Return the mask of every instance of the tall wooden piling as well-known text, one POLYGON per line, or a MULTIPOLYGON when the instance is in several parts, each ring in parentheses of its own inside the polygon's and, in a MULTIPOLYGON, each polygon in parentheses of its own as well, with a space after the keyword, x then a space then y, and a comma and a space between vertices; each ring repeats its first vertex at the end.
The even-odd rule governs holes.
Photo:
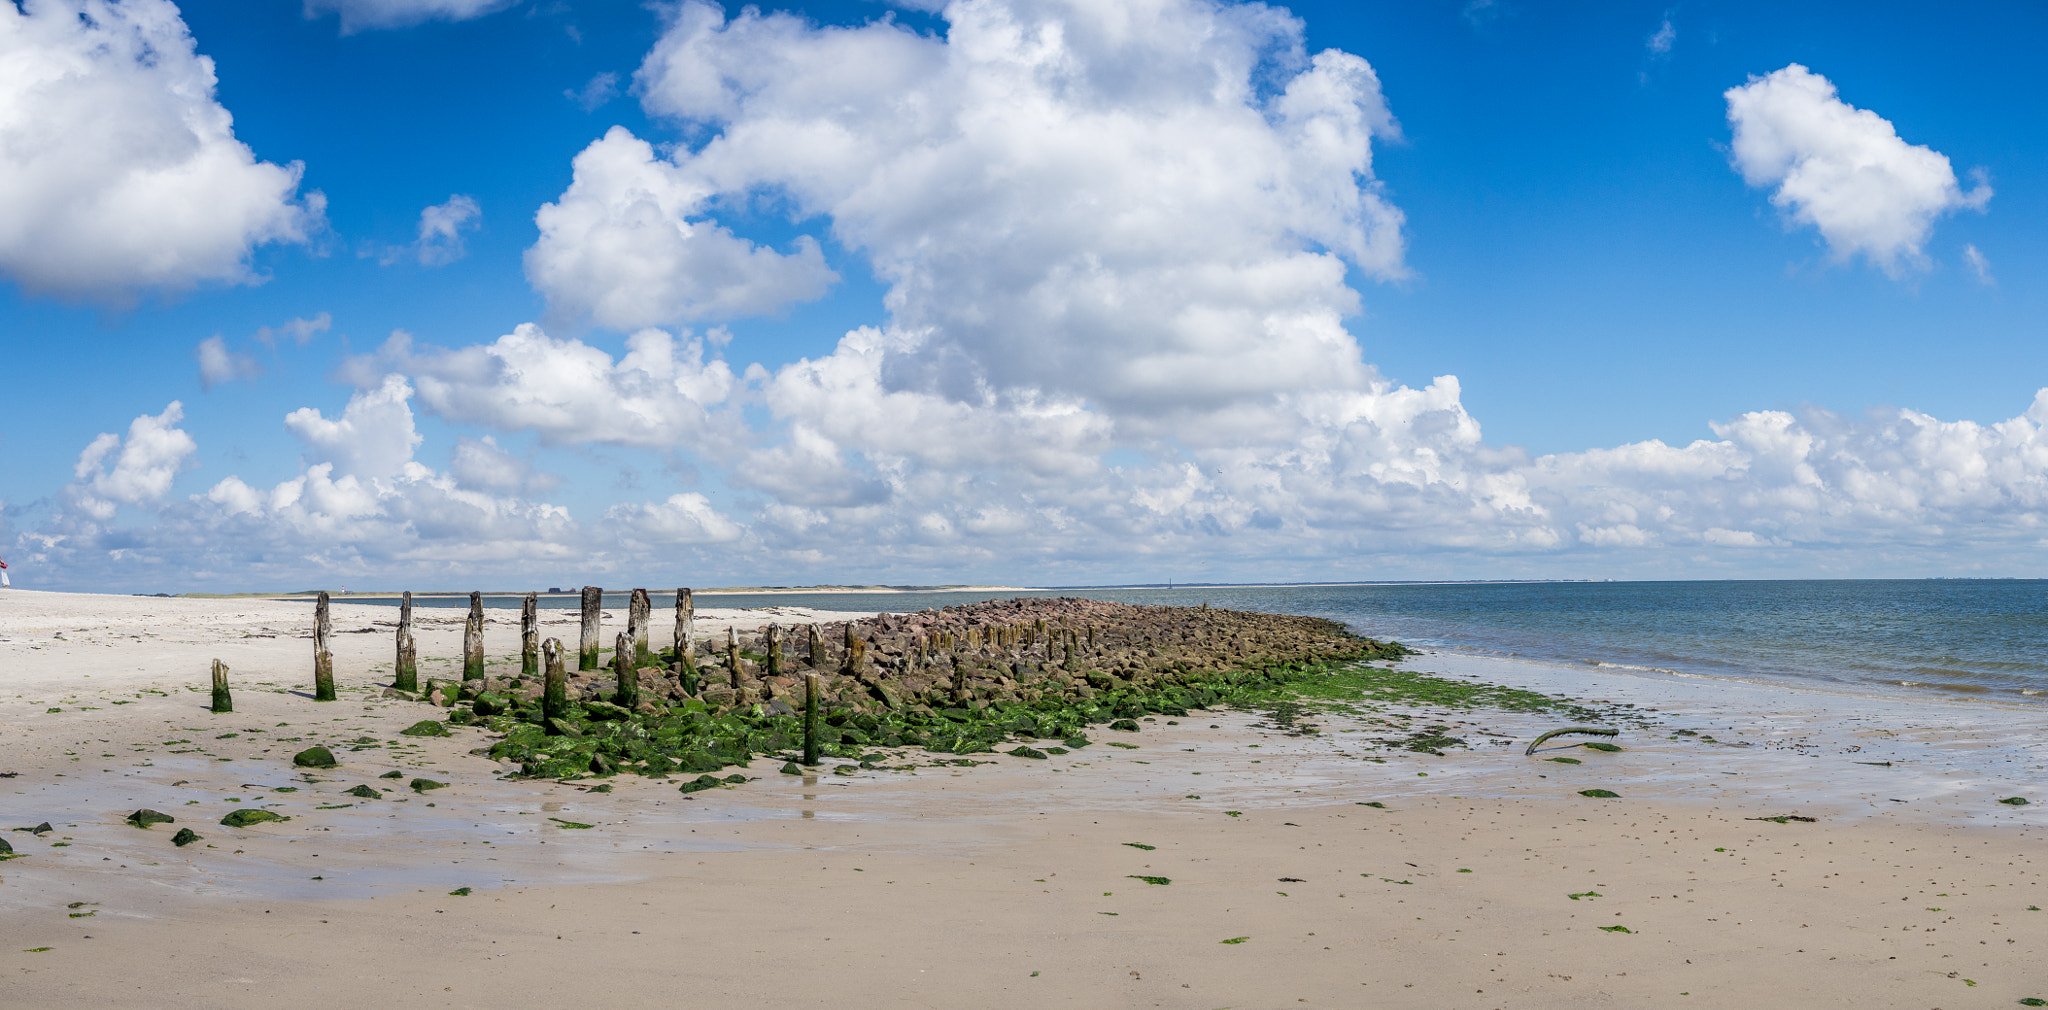
POLYGON ((330 604, 328 592, 318 592, 316 603, 314 637, 314 676, 316 701, 336 701, 332 656, 329 643, 331 633, 330 604))
POLYGON ((463 680, 478 680, 484 678, 483 611, 480 592, 472 591, 470 595, 470 609, 465 624, 463 648, 463 680))
POLYGON ((742 671, 736 634, 731 626, 727 628, 726 655, 731 687, 735 690, 740 690, 742 686, 742 671))
POLYGON ((557 732, 552 720, 565 718, 568 710, 567 685, 563 644, 558 638, 548 638, 543 645, 545 676, 542 700, 543 717, 548 733, 557 732))
POLYGON ((402 595, 396 639, 396 651, 393 688, 403 691, 414 692, 418 691, 417 670, 417 647, 412 628, 412 593, 406 590, 402 595))
POLYGON ((540 673, 539 662, 538 603, 536 593, 528 593, 522 605, 521 650, 521 678, 538 677, 540 673))
POLYGON ((824 668, 826 661, 825 650, 818 627, 814 622, 807 626, 807 642, 810 665, 814 668, 820 669, 824 668))
POLYGON ((212 697, 211 712, 218 714, 234 712, 226 674, 229 669, 221 660, 213 659, 211 668, 212 682, 212 697))
POLYGON ((692 589, 679 587, 676 594, 675 627, 676 674, 680 685, 686 694, 695 694, 699 685, 699 679, 694 650, 694 605, 692 589))
POLYGON ((621 633, 616 637, 613 664, 616 680, 614 703, 630 710, 639 704, 638 671, 634 658, 634 645, 630 633, 621 633))
POLYGON ((630 594, 628 612, 628 631, 632 645, 632 657, 635 668, 649 662, 649 623, 651 619, 651 602, 648 592, 643 588, 635 588, 630 594))
POLYGON ((805 673, 804 721, 804 752, 803 765, 816 767, 820 760, 819 726, 820 722, 820 678, 818 673, 805 673))
POLYGON ((579 644, 579 670, 599 670, 599 640, 602 611, 602 588, 586 585, 582 590, 581 603, 581 636, 579 644))
POLYGON ((772 622, 767 625, 764 638, 765 664, 764 676, 778 676, 782 671, 782 645, 779 625, 772 622))

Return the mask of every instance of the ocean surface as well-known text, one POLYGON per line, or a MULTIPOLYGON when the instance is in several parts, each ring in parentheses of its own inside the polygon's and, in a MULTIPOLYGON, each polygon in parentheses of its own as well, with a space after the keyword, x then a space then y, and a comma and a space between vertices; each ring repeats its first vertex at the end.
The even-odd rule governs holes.
MULTIPOLYGON (((1927 691, 2048 704, 2048 580, 1829 580, 1791 581, 1606 582, 1078 589, 993 593, 791 593, 701 596, 699 607, 799 606, 829 610, 902 612, 1010 596, 1081 596, 1142 604, 1211 606, 1329 617, 1362 634, 1428 648, 1669 673, 1896 691, 1927 691)), ((542 597, 549 609, 578 607, 574 594, 542 597)), ((466 598, 417 599, 416 606, 467 606, 466 598)), ((488 596, 487 606, 517 608, 519 596, 488 596)), ((395 603, 395 597, 349 597, 349 603, 395 603)), ((656 612, 673 606, 673 593, 654 595, 656 612)), ((626 594, 605 594, 607 608, 623 608, 626 594)))

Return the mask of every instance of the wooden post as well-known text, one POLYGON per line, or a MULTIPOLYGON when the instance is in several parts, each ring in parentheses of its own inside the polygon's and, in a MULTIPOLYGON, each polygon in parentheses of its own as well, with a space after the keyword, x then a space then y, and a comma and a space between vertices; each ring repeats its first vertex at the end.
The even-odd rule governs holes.
POLYGON ((414 692, 418 691, 417 672, 417 649, 412 627, 412 593, 406 590, 402 597, 396 640, 396 653, 393 688, 403 691, 414 692))
POLYGON ((849 634, 849 644, 844 657, 841 673, 846 676, 859 677, 864 673, 866 662, 866 640, 849 634))
POLYGON ((581 632, 578 670, 599 670, 599 640, 602 606, 602 588, 586 585, 582 590, 581 603, 581 632))
POLYGON ((638 671, 634 659, 634 646, 630 634, 622 633, 616 638, 613 665, 616 678, 616 690, 613 702, 630 710, 639 704, 638 681, 638 671))
POLYGON ((322 591, 317 595, 316 604, 314 638, 314 673, 316 701, 336 701, 332 657, 329 645, 331 627, 329 593, 322 591))
POLYGON ((648 592, 643 588, 635 588, 629 598, 628 629, 632 645, 632 658, 635 668, 647 664, 649 652, 649 623, 651 619, 651 602, 648 592))
POLYGON ((804 766, 815 766, 819 764, 820 758, 819 725, 820 721, 819 705, 820 687, 819 674, 805 673, 804 730, 804 766))
POLYGON ((699 686, 698 673, 694 655, 694 605, 692 589, 679 587, 676 596, 675 621, 675 648, 677 656, 676 672, 680 685, 686 694, 695 694, 699 686))
MULTIPOLYGON (((548 638, 543 646, 545 673, 542 708, 544 722, 566 717, 568 709, 567 692, 567 677, 565 668, 563 643, 557 638, 548 638)), ((549 733, 557 732, 551 724, 546 727, 549 733)))
POLYGON ((811 622, 807 628, 809 661, 812 668, 822 669, 826 661, 825 652, 821 637, 816 624, 811 622))
POLYGON ((963 700, 967 689, 967 667, 960 656, 956 655, 953 658, 952 675, 952 687, 956 701, 963 700))
POLYGON ((539 677, 540 671, 537 593, 528 593, 523 602, 522 609, 521 654, 521 677, 539 677))
POLYGON ((736 635, 732 627, 728 625, 727 634, 726 652, 730 679, 730 686, 735 690, 740 690, 742 686, 742 676, 741 663, 736 635))
POLYGON ((782 649, 779 625, 772 622, 767 627, 765 633, 765 652, 766 656, 764 676, 777 676, 782 672, 781 653, 782 649))
POLYGON ((476 680, 484 678, 483 613, 480 591, 470 593, 470 611, 465 623, 463 650, 463 680, 476 680))
POLYGON ((233 713, 233 708, 227 678, 228 667, 218 659, 213 659, 212 664, 212 699, 211 712, 216 714, 233 713))

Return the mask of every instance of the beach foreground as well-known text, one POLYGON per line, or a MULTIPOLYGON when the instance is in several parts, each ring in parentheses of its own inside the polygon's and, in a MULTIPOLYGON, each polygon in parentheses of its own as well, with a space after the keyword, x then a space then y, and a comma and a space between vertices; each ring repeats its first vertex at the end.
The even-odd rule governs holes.
MULTIPOLYGON (((1520 674, 1636 703, 1619 754, 1566 746, 1523 757, 1527 740, 1560 722, 1541 714, 1428 710, 1471 745, 1441 755, 1371 748, 1377 729, 1361 717, 1316 719, 1320 733, 1293 736, 1256 713, 1195 712, 1044 760, 891 751, 880 767, 788 775, 757 759, 745 784, 682 795, 673 780, 508 781, 473 728, 442 738, 397 735, 433 709, 382 695, 389 634, 335 635, 342 701, 310 701, 306 604, 5 593, 0 607, 0 829, 51 822, 50 833, 0 832, 24 858, 0 864, 0 960, 11 1005, 258 1006, 289 998, 334 1005, 516 1006, 590 999, 627 1005, 1530 1006, 1598 1005, 2003 1006, 2048 994, 2040 807, 1997 804, 2039 780, 2043 718, 2031 710, 1823 695, 1522 668, 1520 674), (205 664, 217 656, 237 670, 236 714, 206 712, 205 664), (335 741, 341 767, 307 775, 289 755, 312 740, 335 741), (293 819, 238 830, 217 823, 230 809, 261 804, 293 819), (140 806, 179 818, 144 831, 122 822, 140 806), (181 849, 169 837, 187 825, 205 838, 181 849), (405 788, 413 777, 449 783, 425 793, 405 788)), ((1513 677, 1511 667, 1423 655, 1404 666, 1513 677)), ((460 617, 420 632, 422 655, 454 656, 460 617)), ((388 609, 335 606, 337 632, 390 620, 388 609)))

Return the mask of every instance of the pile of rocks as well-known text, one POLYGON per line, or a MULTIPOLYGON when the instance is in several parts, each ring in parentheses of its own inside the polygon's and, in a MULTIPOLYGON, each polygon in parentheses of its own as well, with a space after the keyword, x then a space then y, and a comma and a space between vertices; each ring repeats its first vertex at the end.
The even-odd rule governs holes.
MULTIPOLYGON (((820 625, 768 626, 755 633, 696 640, 687 647, 650 653, 633 672, 643 710, 695 697, 717 711, 763 702, 776 712, 800 707, 806 674, 819 674, 824 697, 838 707, 897 709, 914 705, 978 708, 991 704, 1049 699, 1086 700, 1103 691, 1192 683, 1217 673, 1404 656, 1405 648, 1355 636, 1336 622, 1315 618, 1193 607, 1152 607, 1077 598, 1019 598, 820 625)), ((484 694, 529 701, 542 691, 537 677, 429 683, 430 697, 443 704, 484 694)), ((589 704, 616 699, 620 680, 612 669, 571 673, 568 697, 589 704)))

